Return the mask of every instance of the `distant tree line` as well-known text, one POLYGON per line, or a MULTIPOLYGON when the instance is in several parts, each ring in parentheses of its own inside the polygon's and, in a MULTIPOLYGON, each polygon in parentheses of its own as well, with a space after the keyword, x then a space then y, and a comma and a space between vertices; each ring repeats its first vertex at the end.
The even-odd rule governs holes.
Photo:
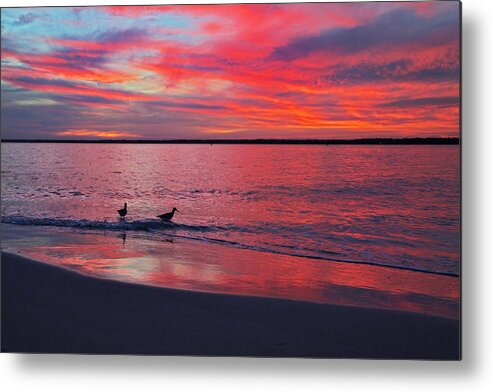
POLYGON ((107 144, 116 143, 139 144, 267 144, 272 145, 277 144, 284 145, 338 145, 342 144, 393 145, 417 145, 421 144, 428 145, 455 145, 460 144, 460 138, 455 137, 447 138, 372 138, 350 139, 238 139, 172 139, 154 140, 122 139, 100 140, 80 139, 76 140, 72 139, 68 140, 30 139, 3 139, 2 142, 29 143, 92 143, 107 144))

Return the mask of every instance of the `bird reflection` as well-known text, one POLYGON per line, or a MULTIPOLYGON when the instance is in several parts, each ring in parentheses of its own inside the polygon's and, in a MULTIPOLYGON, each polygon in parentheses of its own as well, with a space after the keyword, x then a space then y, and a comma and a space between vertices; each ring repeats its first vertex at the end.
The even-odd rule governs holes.
POLYGON ((125 247, 127 234, 126 233, 122 233, 117 236, 122 239, 122 248, 124 248, 125 247))

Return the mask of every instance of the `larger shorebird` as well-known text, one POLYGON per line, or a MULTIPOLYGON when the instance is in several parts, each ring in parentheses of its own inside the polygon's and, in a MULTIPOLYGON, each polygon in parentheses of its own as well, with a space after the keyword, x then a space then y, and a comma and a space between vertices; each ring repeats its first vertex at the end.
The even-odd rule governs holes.
POLYGON ((176 212, 181 212, 175 207, 174 207, 171 212, 166 213, 159 215, 157 215, 157 217, 164 221, 170 222, 173 217, 176 210, 176 212))
POLYGON ((124 218, 126 216, 128 211, 127 210, 127 203, 125 202, 124 204, 124 208, 122 209, 117 210, 117 211, 121 218, 124 218))

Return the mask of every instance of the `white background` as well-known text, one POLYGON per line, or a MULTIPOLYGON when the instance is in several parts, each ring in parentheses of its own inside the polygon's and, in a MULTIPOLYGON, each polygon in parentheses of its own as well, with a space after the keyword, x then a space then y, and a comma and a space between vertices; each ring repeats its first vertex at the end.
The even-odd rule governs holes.
MULTIPOLYGON (((34 355, 0 354, 0 383, 4 391, 90 391, 103 390, 111 392, 168 390, 173 391, 287 391, 308 392, 333 388, 350 392, 390 391, 394 392, 409 391, 484 391, 493 389, 493 325, 492 321, 493 279, 493 260, 487 258, 492 231, 488 222, 493 222, 492 209, 493 198, 491 181, 493 165, 492 127, 493 104, 491 100, 493 64, 493 0, 463 0, 463 133, 462 137, 463 167, 462 181, 463 193, 463 358, 461 362, 338 360, 226 358, 161 357, 67 355, 34 355)), ((140 4, 135 0, 119 1, 91 0, 2 0, 1 6, 124 4, 140 4)), ((142 0, 141 4, 164 4, 167 0, 142 0)), ((207 0, 181 0, 182 3, 207 3, 207 0)), ((216 3, 225 2, 220 0, 209 0, 216 3)))

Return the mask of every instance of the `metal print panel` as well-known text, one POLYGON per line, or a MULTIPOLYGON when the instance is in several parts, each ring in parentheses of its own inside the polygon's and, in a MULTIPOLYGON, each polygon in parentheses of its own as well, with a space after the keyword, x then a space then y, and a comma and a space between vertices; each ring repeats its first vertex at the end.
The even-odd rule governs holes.
POLYGON ((460 3, 455 1, 377 2, 2 8, 1 89, 2 352, 417 359, 458 360, 460 354, 460 3))

